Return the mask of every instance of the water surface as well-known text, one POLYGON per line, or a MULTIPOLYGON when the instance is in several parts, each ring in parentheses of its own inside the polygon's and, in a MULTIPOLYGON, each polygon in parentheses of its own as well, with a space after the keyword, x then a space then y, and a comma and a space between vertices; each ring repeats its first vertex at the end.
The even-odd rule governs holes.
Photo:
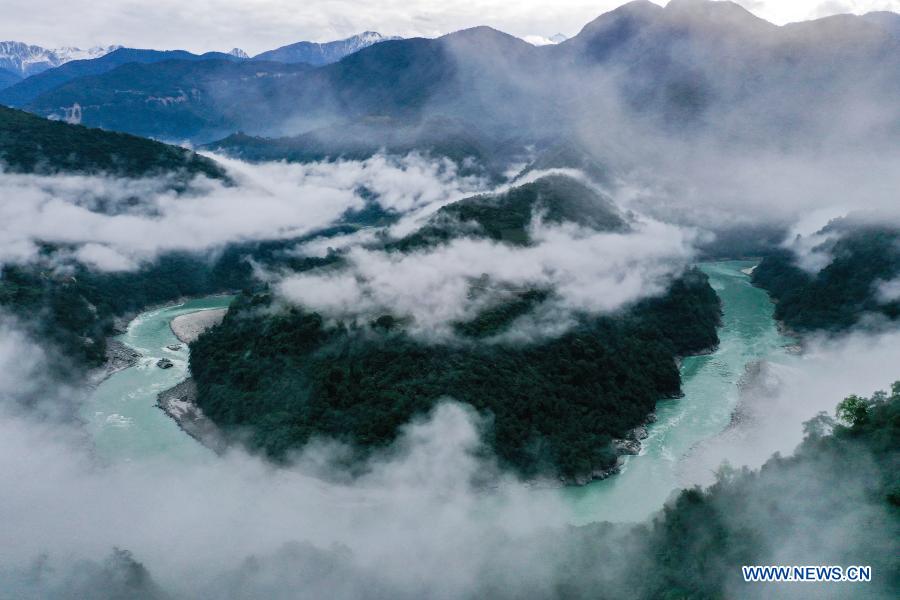
POLYGON ((672 492, 685 484, 679 477, 680 462, 694 445, 718 434, 729 425, 732 412, 738 401, 738 384, 748 364, 758 360, 776 360, 787 355, 784 346, 793 342, 779 333, 773 318, 774 306, 765 291, 751 285, 749 278, 742 270, 753 267, 755 263, 742 260, 700 264, 722 302, 723 313, 722 326, 719 330, 720 345, 713 354, 685 358, 681 367, 683 398, 660 401, 657 406, 658 421, 648 427, 649 437, 643 441, 640 455, 626 457, 620 474, 585 486, 565 488, 562 492, 574 509, 574 521, 580 523, 603 520, 618 522, 643 520, 661 507, 672 492))
POLYGON ((156 395, 185 379, 187 375, 189 351, 186 344, 181 344, 171 331, 169 324, 174 317, 199 310, 228 307, 232 296, 215 296, 168 307, 155 309, 142 313, 128 325, 127 332, 115 338, 144 355, 136 366, 117 372, 99 385, 81 410, 81 416, 93 438, 99 456, 110 461, 128 461, 165 455, 185 460, 211 458, 213 454, 181 430, 174 421, 156 406, 156 395), (170 359, 174 366, 168 369, 161 369, 155 364, 162 357, 170 359), (166 346, 180 344, 180 350, 171 350, 166 346))

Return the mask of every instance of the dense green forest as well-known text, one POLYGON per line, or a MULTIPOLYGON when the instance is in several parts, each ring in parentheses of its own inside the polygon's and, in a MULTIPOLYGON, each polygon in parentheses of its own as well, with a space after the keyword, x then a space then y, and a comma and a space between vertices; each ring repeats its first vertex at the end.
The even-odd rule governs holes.
MULTIPOLYGON (((169 253, 133 272, 96 272, 82 266, 74 266, 63 274, 58 274, 51 267, 6 265, 0 268, 0 305, 18 317, 40 337, 53 345, 76 366, 99 366, 105 359, 106 337, 114 332, 114 317, 138 312, 153 304, 172 301, 184 297, 250 289, 257 285, 248 256, 261 264, 275 264, 300 271, 327 263, 334 259, 299 258, 285 254, 285 250, 301 242, 303 238, 299 239, 231 244, 214 257, 189 253, 169 253)), ((56 249, 46 248, 48 254, 56 249)))
POLYGON ((880 315, 892 319, 900 318, 900 301, 881 298, 878 292, 879 284, 900 277, 900 230, 891 227, 875 226, 853 226, 838 222, 829 226, 841 236, 823 249, 831 254, 831 262, 818 273, 812 274, 800 268, 789 251, 774 252, 764 258, 753 274, 753 282, 767 290, 776 302, 775 317, 795 331, 840 331, 856 325, 864 315, 880 315))
POLYGON ((599 231, 626 231, 628 225, 613 203, 588 184, 568 176, 550 175, 513 188, 503 193, 478 195, 449 204, 443 207, 418 231, 396 242, 389 244, 388 248, 405 251, 437 245, 461 235, 482 236, 496 241, 517 245, 525 245, 532 242, 528 229, 534 215, 539 213, 546 223, 559 224, 565 222, 575 223, 599 231))
POLYGON ((509 305, 458 327, 465 339, 460 343, 428 344, 409 338, 401 322, 386 314, 369 327, 327 326, 320 315, 293 307, 269 316, 258 310, 271 304, 267 294, 246 294, 236 300, 224 323, 192 344, 191 370, 198 385, 199 403, 207 415, 228 430, 252 430, 250 444, 277 459, 321 433, 355 445, 361 452, 389 444, 409 418, 428 412, 441 398, 450 397, 471 404, 493 421, 487 439, 502 461, 528 476, 557 472, 570 479, 610 466, 614 460, 609 441, 642 422, 660 398, 676 396, 681 388, 675 357, 716 345, 720 303, 702 272, 692 270, 673 284, 667 295, 643 301, 622 315, 583 319, 582 324, 562 336, 529 345, 479 343, 474 340, 503 330, 521 310, 544 300, 543 292, 527 293, 509 305))
POLYGON ((0 163, 5 171, 28 173, 54 173, 65 172, 98 174, 102 173, 131 177, 154 175, 179 175, 183 178, 201 174, 214 178, 225 178, 224 170, 213 161, 182 148, 127 134, 106 131, 44 119, 22 111, 0 106, 0 163))

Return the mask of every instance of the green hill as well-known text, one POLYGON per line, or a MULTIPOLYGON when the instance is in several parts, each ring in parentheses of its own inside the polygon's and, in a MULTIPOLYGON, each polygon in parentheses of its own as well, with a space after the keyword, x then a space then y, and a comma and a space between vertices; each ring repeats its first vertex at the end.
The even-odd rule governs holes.
POLYGON ((0 162, 6 172, 51 174, 61 172, 97 174, 101 173, 129 177, 137 177, 160 174, 179 174, 183 176, 203 175, 221 179, 225 177, 224 170, 213 161, 182 148, 130 135, 49 120, 21 111, 0 106, 0 162))
POLYGON ((573 223, 599 231, 625 231, 629 226, 613 203, 589 185, 572 177, 561 175, 550 175, 513 188, 503 193, 474 196, 442 207, 420 230, 390 245, 389 248, 406 251, 446 242, 461 235, 475 236, 518 245, 530 244, 529 226, 534 216, 540 214, 545 223, 558 224, 565 222, 573 223))
POLYGON ((824 230, 838 233, 839 238, 822 249, 831 255, 830 263, 817 273, 810 273, 798 267, 791 252, 783 251, 767 255, 753 273, 753 282, 768 291, 776 301, 775 317, 792 329, 801 332, 819 330, 834 332, 844 330, 858 324, 865 315, 879 315, 892 319, 900 319, 900 300, 879 297, 879 285, 900 277, 900 230, 889 226, 858 226, 837 221, 824 230))

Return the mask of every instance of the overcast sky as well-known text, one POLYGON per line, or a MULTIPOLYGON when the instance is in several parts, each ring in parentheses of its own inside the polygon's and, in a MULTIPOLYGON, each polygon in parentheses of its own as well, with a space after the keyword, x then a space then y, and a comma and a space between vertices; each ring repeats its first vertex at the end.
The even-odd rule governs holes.
MULTIPOLYGON (((237 45, 252 54, 300 40, 325 41, 345 37, 364 30, 373 30, 392 35, 430 37, 476 25, 488 25, 518 36, 549 36, 559 32, 572 37, 585 24, 602 13, 624 3, 620 0, 557 0, 553 4, 540 0, 287 0, 94 0, 73 5, 61 0, 3 0, 0 39, 22 41, 47 47, 111 44, 163 49, 183 48, 193 51, 228 50, 237 45)), ((873 10, 900 10, 900 0, 739 0, 741 4, 759 16, 779 24, 844 12, 864 13, 873 10)), ((667 0, 654 0, 664 5, 667 0)))

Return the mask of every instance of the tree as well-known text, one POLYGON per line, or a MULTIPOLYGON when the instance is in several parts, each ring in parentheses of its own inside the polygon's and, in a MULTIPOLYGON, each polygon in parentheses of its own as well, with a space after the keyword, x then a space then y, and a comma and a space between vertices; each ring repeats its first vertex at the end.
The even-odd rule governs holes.
POLYGON ((867 419, 870 402, 868 399, 860 397, 854 394, 846 398, 837 406, 836 413, 838 418, 842 421, 854 427, 865 423, 867 419))

